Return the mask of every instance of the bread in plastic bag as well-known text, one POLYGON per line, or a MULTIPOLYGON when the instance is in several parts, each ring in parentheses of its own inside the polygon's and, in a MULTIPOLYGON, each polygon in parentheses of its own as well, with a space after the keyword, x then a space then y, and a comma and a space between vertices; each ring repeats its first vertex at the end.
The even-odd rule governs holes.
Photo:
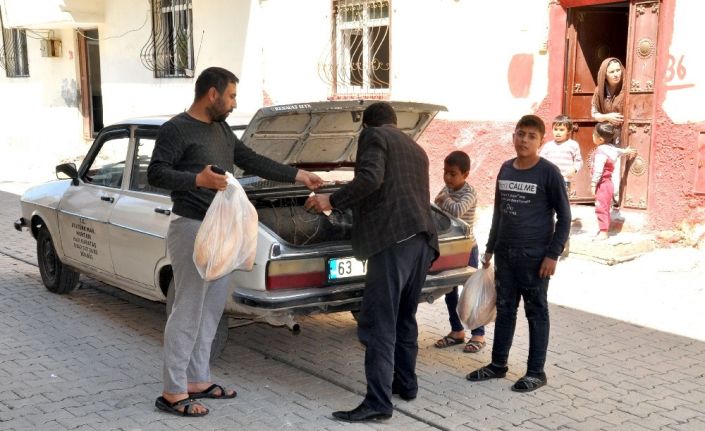
POLYGON ((239 182, 230 173, 226 173, 228 184, 225 190, 217 192, 197 233, 194 246, 193 260, 201 277, 205 280, 209 281, 217 279, 235 270, 251 271, 254 263, 256 251, 258 228, 258 218, 257 213, 239 182))
POLYGON ((496 314, 496 291, 494 279, 494 269, 491 264, 487 269, 481 268, 474 272, 464 285, 458 301, 457 312, 463 324, 469 329, 473 329, 487 324, 495 320, 496 314))

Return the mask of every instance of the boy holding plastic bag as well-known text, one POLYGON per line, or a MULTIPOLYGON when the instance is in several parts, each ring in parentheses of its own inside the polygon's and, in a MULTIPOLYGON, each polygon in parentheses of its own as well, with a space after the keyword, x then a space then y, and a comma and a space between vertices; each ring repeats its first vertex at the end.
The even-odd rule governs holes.
POLYGON ((570 207, 563 177, 556 166, 539 156, 538 151, 545 133, 544 121, 534 115, 526 115, 519 120, 514 131, 513 142, 517 157, 504 162, 497 177, 493 218, 485 253, 482 260, 483 268, 489 268, 489 260, 495 255, 495 277, 497 314, 495 322, 492 361, 489 365, 471 372, 465 377, 472 382, 504 377, 508 370, 508 356, 514 334, 519 300, 523 297, 529 330, 529 352, 526 374, 512 386, 512 391, 529 392, 545 385, 548 381, 544 371, 549 335, 549 321, 547 292, 550 276, 554 274, 558 258, 562 252, 569 233, 571 218, 570 207))
MULTIPOLYGON (((435 199, 435 203, 442 209, 450 214, 463 220, 468 226, 470 237, 473 242, 468 265, 474 268, 478 268, 478 260, 479 254, 473 231, 477 198, 474 188, 466 182, 471 166, 471 161, 468 155, 462 151, 452 151, 444 160, 444 178, 445 186, 438 194, 435 199)), ((445 295, 451 329, 449 333, 434 344, 436 348, 444 348, 465 343, 465 331, 457 310, 458 304, 458 288, 456 287, 445 295)), ((472 326, 471 337, 462 350, 467 353, 477 353, 485 347, 485 334, 484 325, 472 326)))
MULTIPOLYGON (((226 302, 231 280, 229 273, 208 283, 202 279, 194 263, 194 245, 197 232, 217 190, 226 190, 228 183, 223 171, 217 172, 210 168, 216 164, 231 173, 234 164, 264 178, 284 182, 301 182, 311 189, 321 186, 322 180, 314 174, 278 163, 255 153, 235 137, 225 120, 236 106, 237 77, 226 69, 212 67, 204 70, 196 80, 194 101, 188 110, 174 117, 162 126, 159 132, 148 170, 148 180, 151 185, 170 190, 173 203, 170 223, 167 235, 167 249, 172 265, 175 292, 174 303, 166 324, 164 336, 164 386, 162 394, 156 401, 156 407, 165 412, 182 416, 205 416, 209 411, 198 399, 208 398, 213 399, 233 398, 237 393, 233 390, 227 390, 211 381, 209 362, 211 345, 226 302)), ((227 241, 232 238, 214 240, 227 241)))

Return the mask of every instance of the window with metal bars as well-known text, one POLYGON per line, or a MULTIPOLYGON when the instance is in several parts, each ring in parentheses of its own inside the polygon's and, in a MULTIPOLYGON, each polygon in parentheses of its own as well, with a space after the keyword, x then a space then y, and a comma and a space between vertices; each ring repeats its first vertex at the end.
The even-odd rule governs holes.
POLYGON ((388 93, 390 81, 390 2, 374 0, 333 0, 333 7, 334 22, 333 43, 335 51, 334 90, 336 94, 356 94, 365 93, 369 94, 388 93))
POLYGON ((0 64, 5 70, 7 77, 29 77, 29 71, 27 53, 27 41, 25 29, 5 28, 2 19, 2 15, 0 12, 0 27, 2 30, 3 43, 2 48, 2 57, 0 60, 0 64))
POLYGON ((150 39, 142 49, 141 56, 142 62, 149 70, 153 70, 156 78, 168 77, 193 77, 194 71, 193 32, 192 0, 152 0, 152 34, 150 39))

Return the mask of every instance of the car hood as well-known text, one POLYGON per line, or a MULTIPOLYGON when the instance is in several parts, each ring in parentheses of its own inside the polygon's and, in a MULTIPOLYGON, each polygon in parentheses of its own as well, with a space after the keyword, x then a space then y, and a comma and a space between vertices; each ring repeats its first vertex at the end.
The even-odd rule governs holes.
MULTIPOLYGON (((357 147, 357 138, 362 128, 362 114, 365 108, 376 101, 372 100, 357 100, 353 101, 336 101, 281 105, 262 108, 253 116, 243 135, 243 142, 256 152, 284 164, 306 167, 320 167, 349 166, 354 165, 357 147)), ((394 107, 398 121, 397 127, 416 140, 439 111, 446 111, 445 106, 410 102, 388 102, 394 107)))

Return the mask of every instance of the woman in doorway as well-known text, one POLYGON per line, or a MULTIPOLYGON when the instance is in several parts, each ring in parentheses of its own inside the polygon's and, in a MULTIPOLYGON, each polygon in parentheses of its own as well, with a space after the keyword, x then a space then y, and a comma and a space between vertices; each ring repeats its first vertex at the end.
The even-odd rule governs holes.
MULTIPOLYGON (((594 120, 598 122, 609 122, 614 126, 615 132, 614 146, 621 147, 621 129, 624 119, 624 104, 625 92, 623 92, 624 66, 617 57, 609 57, 602 62, 598 72, 596 89, 593 96, 591 113, 594 120)), ((621 167, 618 161, 614 166, 615 174, 613 179, 614 187, 613 208, 612 220, 619 222, 625 222, 619 211, 620 197, 621 167)))

